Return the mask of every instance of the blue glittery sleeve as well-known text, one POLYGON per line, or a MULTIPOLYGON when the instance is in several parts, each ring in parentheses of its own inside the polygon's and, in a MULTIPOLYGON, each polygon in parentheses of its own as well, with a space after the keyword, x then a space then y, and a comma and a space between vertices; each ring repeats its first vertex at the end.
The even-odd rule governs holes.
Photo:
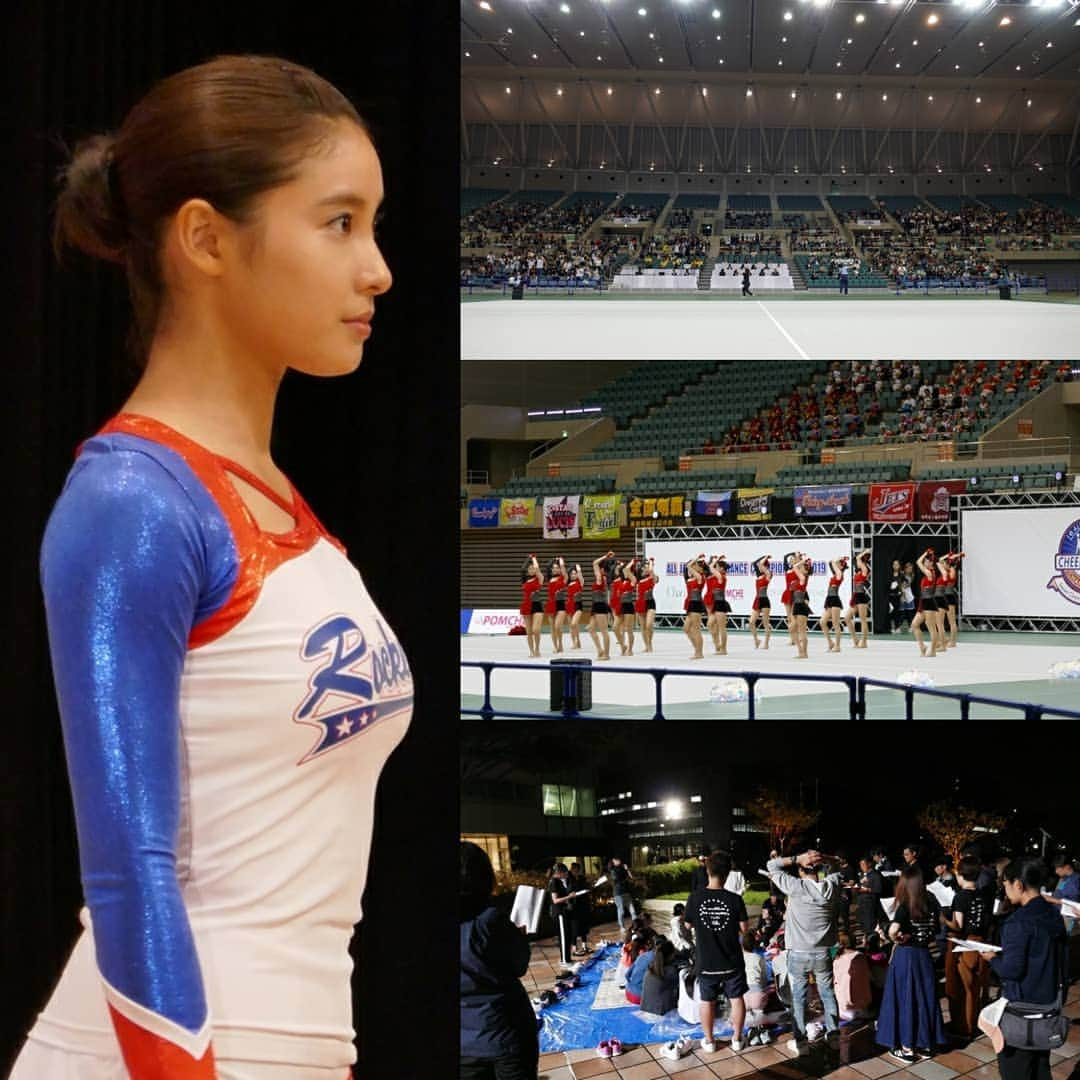
POLYGON ((137 450, 139 439, 96 439, 86 443, 48 522, 40 558, 50 649, 76 817, 83 887, 92 922, 99 971, 112 988, 168 1022, 195 1033, 206 1025, 207 1007, 196 950, 176 874, 176 846, 181 802, 179 691, 191 627, 228 595, 227 528, 204 488, 201 506, 181 460, 163 462, 164 449, 137 450), (207 542, 217 532, 216 549, 207 542))

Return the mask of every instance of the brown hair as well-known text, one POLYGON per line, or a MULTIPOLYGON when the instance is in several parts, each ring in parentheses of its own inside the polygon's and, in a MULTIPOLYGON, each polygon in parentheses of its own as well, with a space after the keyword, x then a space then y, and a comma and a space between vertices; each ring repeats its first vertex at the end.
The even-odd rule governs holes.
POLYGON ((330 122, 346 118, 368 134, 368 128, 348 98, 307 67, 276 57, 250 55, 223 55, 160 80, 130 111, 117 132, 90 136, 78 142, 67 165, 61 168, 52 237, 54 254, 62 266, 64 248, 74 247, 92 257, 124 265, 135 319, 128 338, 128 353, 139 368, 143 367, 161 315, 166 293, 161 255, 165 222, 190 198, 202 198, 238 226, 249 226, 257 220, 256 200, 266 192, 295 180, 301 160, 327 145, 330 122))
POLYGON ((928 910, 928 896, 925 886, 922 871, 915 865, 904 868, 900 873, 895 892, 895 899, 898 905, 905 905, 910 919, 919 919, 925 916, 928 910))

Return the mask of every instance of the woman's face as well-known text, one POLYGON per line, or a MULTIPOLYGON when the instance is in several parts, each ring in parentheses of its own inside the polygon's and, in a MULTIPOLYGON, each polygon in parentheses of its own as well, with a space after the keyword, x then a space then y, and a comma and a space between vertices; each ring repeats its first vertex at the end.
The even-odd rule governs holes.
POLYGON ((255 240, 254 252, 223 280, 221 300, 241 348, 276 372, 287 368, 317 376, 344 375, 356 369, 362 358, 364 343, 370 335, 376 298, 389 289, 393 280, 375 239, 375 217, 384 196, 380 161, 370 138, 350 121, 335 121, 323 148, 302 161, 297 179, 266 193, 259 201, 259 218, 244 241, 255 240), (348 324, 347 320, 361 320, 360 326, 348 324))
POLYGON ((1003 883, 1007 899, 1013 904, 1019 904, 1023 896, 1023 887, 1021 881, 1010 881, 1006 879, 1003 883))

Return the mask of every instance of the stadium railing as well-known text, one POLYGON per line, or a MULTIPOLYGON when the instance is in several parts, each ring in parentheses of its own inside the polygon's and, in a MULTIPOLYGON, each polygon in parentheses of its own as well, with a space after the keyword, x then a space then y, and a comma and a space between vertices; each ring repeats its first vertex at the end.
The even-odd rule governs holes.
POLYGON ((959 704, 959 719, 968 721, 972 704, 1019 710, 1025 720, 1037 720, 1049 717, 1080 719, 1080 712, 1028 702, 1019 702, 956 691, 943 690, 852 675, 833 675, 650 668, 560 666, 554 663, 548 667, 517 662, 463 660, 460 667, 481 669, 484 679, 484 701, 480 709, 460 708, 461 716, 478 716, 484 719, 494 718, 611 720, 627 718, 603 716, 580 711, 577 705, 582 673, 649 675, 654 679, 655 705, 653 720, 672 719, 664 715, 663 680, 669 676, 740 679, 747 684, 747 719, 756 720, 755 688, 761 681, 790 681, 844 684, 848 692, 848 719, 869 719, 866 691, 869 686, 903 692, 905 700, 905 719, 912 721, 915 695, 919 695, 955 701, 959 704), (491 702, 491 674, 500 669, 558 672, 562 677, 562 709, 525 712, 498 708, 491 702))

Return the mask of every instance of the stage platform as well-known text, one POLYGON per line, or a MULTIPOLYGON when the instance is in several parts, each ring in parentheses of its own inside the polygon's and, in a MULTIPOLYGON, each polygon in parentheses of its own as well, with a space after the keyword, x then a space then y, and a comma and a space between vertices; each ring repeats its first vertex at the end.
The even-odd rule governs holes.
MULTIPOLYGON (((654 654, 640 654, 641 636, 636 634, 634 657, 621 657, 613 638, 611 662, 598 662, 587 633, 582 633, 582 649, 565 651, 563 657, 593 659, 593 714, 628 719, 650 719, 654 714, 655 682, 648 668, 704 669, 711 677, 668 676, 663 680, 665 716, 672 718, 746 719, 747 703, 715 703, 709 700, 712 687, 739 671, 860 675, 895 682, 901 674, 913 671, 928 674, 936 688, 968 692, 1006 700, 1076 709, 1080 703, 1080 680, 1049 678, 1052 663, 1080 659, 1080 634, 1028 634, 993 631, 962 631, 958 646, 935 658, 922 658, 910 633, 873 637, 865 650, 852 648, 846 637, 842 653, 828 653, 820 632, 811 633, 808 660, 798 660, 784 630, 774 632, 770 650, 755 650, 748 632, 729 632, 728 656, 716 656, 707 636, 705 660, 690 661, 690 646, 682 631, 656 631, 654 654), (603 673, 612 666, 640 669, 641 673, 603 673)), ((529 660, 524 637, 461 637, 461 659, 529 663, 534 670, 495 670, 492 679, 492 704, 513 711, 547 712, 549 705, 551 642, 545 633, 541 660, 529 660)), ((756 713, 759 719, 848 719, 848 693, 841 684, 763 681, 756 713)), ((904 696, 898 690, 868 689, 868 720, 904 718, 904 696)), ((959 719, 960 703, 915 696, 914 719, 959 719)), ((482 703, 482 674, 479 669, 462 668, 462 708, 479 708, 482 703)), ((973 704, 972 719, 1023 719, 1020 712, 973 704)))

